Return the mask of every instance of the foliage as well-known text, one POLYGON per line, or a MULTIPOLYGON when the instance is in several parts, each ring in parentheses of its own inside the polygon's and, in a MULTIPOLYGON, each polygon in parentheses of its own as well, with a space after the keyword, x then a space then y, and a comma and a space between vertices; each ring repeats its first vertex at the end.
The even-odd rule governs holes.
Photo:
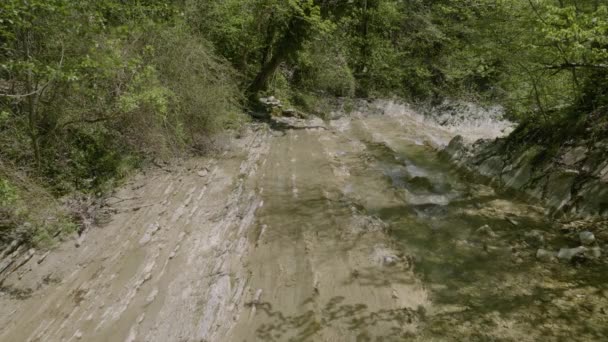
POLYGON ((132 164, 133 157, 174 155, 183 151, 214 130, 238 120, 238 92, 232 71, 222 60, 214 56, 213 48, 201 37, 195 37, 179 18, 176 6, 164 1, 148 1, 129 4, 121 1, 73 2, 62 0, 25 2, 12 0, 2 4, 2 19, 0 33, 3 42, 2 55, 0 106, 4 118, 1 122, 0 141, 3 147, 2 156, 47 178, 55 191, 63 193, 79 189, 97 189, 107 182, 124 175, 125 164, 132 164))
MULTIPOLYGON (((179 156, 189 152, 204 152, 214 132, 227 128, 237 128, 246 120, 241 113, 244 106, 255 104, 260 94, 275 95, 283 101, 316 112, 325 109, 323 97, 367 97, 399 95, 414 101, 439 101, 446 97, 464 98, 503 104, 513 116, 537 126, 568 127, 593 121, 603 123, 608 107, 608 5, 598 0, 269 0, 179 1, 157 0, 132 1, 112 0, 6 0, 0 3, 0 159, 58 196, 77 191, 94 192, 105 191, 147 159, 179 156)), ((3 181, 0 185, 0 197, 4 206, 20 192, 17 187, 3 181)))
MULTIPOLYGON (((229 63, 217 56, 214 46, 184 23, 185 7, 175 2, 156 0, 129 2, 114 0, 95 1, 39 0, 7 0, 0 3, 0 161, 23 173, 22 177, 32 183, 42 183, 53 195, 63 195, 76 191, 105 192, 146 159, 171 157, 194 151, 203 151, 215 132, 224 128, 237 128, 243 121, 237 77, 229 63)), ((9 203, 12 186, 3 182, 1 188, 5 217, 16 232, 24 222, 29 222, 28 241, 42 241, 47 228, 60 227, 71 229, 69 224, 53 224, 34 208, 25 210, 19 199, 9 203)), ((26 199, 29 191, 18 190, 26 199)))

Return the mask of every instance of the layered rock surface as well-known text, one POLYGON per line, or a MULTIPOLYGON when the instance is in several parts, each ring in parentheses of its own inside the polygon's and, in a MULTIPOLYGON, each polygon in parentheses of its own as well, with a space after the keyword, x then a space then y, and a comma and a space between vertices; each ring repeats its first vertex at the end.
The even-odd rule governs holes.
POLYGON ((586 141, 565 143, 556 151, 552 147, 539 144, 529 146, 512 144, 505 138, 488 141, 481 140, 468 146, 462 136, 456 136, 443 151, 443 154, 464 169, 480 174, 505 187, 521 191, 534 198, 543 201, 555 215, 565 215, 573 218, 608 217, 608 138, 593 143, 586 141))

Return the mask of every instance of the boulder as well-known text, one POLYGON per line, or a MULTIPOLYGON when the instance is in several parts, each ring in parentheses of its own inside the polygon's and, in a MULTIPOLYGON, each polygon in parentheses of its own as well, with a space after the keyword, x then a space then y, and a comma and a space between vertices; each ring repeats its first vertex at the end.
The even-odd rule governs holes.
POLYGON ((557 257, 560 261, 564 261, 568 262, 572 261, 573 258, 577 256, 583 256, 584 254, 587 250, 587 248, 583 246, 578 246, 580 247, 572 248, 561 248, 557 255, 557 257))
POLYGON ((464 143, 464 138, 460 135, 455 136, 449 143, 447 147, 442 152, 451 159, 454 160, 460 160, 465 155, 466 151, 466 147, 464 143))
POLYGON ((595 237, 593 233, 589 231, 584 231, 579 233, 579 239, 582 244, 587 246, 593 244, 595 241, 595 237))

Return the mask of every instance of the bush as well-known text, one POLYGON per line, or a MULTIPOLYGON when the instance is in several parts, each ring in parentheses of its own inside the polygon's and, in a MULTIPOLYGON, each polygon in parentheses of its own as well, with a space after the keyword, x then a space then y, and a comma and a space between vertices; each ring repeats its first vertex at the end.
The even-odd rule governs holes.
POLYGON ((14 179, 26 179, 34 185, 45 184, 40 197, 54 204, 52 195, 61 196, 77 191, 88 193, 106 192, 145 159, 180 157, 190 152, 205 150, 215 132, 225 128, 237 128, 245 119, 240 107, 241 100, 236 74, 227 62, 216 56, 214 49, 204 38, 193 34, 180 18, 177 6, 158 1, 148 1, 144 4, 110 0, 99 2, 73 2, 62 0, 24 2, 17 0, 10 0, 0 6, 0 12, 12 15, 0 21, 0 40, 4 46, 0 53, 0 157, 0 162, 12 165, 2 171, 6 176, 0 184, 1 215, 6 235, 26 234, 29 241, 46 240, 45 229, 70 228, 60 219, 47 220, 46 209, 58 206, 34 201, 31 210, 21 204, 30 198, 29 187, 15 185, 14 179), (27 222, 27 233, 16 232, 27 222), (15 177, 15 170, 20 170, 24 177, 15 177))
POLYGON ((17 175, 19 173, 5 167, 0 167, 0 246, 16 240, 29 245, 40 247, 51 247, 57 238, 61 238, 75 231, 76 225, 69 216, 66 210, 61 207, 49 192, 31 180, 17 175))
POLYGON ((236 128, 245 120, 240 104, 242 100, 237 81, 237 75, 228 62, 215 55, 213 47, 205 40, 190 33, 184 24, 179 24, 149 37, 151 45, 156 47, 150 62, 157 66, 162 84, 173 92, 172 96, 169 108, 182 127, 175 131, 176 136, 191 144, 197 144, 204 136, 225 128, 236 128))

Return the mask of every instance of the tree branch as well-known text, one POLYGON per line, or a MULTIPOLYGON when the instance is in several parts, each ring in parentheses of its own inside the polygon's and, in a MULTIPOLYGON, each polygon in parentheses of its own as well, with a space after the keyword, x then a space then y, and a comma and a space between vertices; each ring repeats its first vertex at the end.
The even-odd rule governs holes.
POLYGON ((61 126, 62 129, 70 125, 80 123, 86 123, 91 124, 110 120, 114 117, 103 117, 92 119, 83 119, 71 120, 64 123, 61 126))
POLYGON ((562 63, 564 64, 556 65, 546 65, 543 69, 547 70, 564 69, 582 68, 603 69, 608 69, 608 64, 593 64, 573 63, 562 63))

